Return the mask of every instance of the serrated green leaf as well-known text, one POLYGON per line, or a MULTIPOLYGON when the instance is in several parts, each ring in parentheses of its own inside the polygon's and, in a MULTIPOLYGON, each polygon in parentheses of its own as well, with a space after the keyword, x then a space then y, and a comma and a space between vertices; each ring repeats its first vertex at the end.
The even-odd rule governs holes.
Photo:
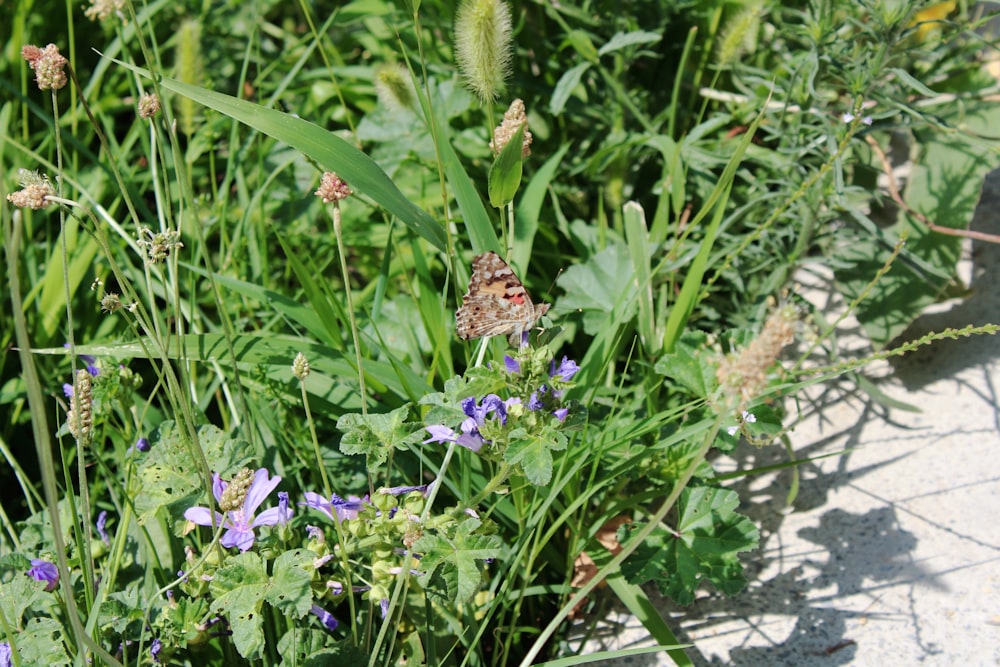
POLYGON ((747 584, 737 554, 757 547, 760 532, 749 519, 735 512, 739 502, 738 494, 730 490, 708 486, 684 489, 678 502, 678 524, 675 532, 659 531, 652 534, 621 567, 627 581, 635 585, 654 580, 661 591, 682 605, 693 603, 696 588, 702 580, 708 580, 719 590, 729 596, 738 592, 747 584))
POLYGON ((543 486, 551 482, 553 466, 553 457, 551 452, 566 449, 566 437, 560 431, 546 431, 541 434, 526 438, 513 438, 506 450, 504 458, 509 465, 519 465, 523 473, 529 482, 537 486, 543 486))
POLYGON ((631 296, 633 275, 632 264, 627 247, 621 243, 615 243, 595 254, 585 262, 572 265, 561 275, 557 283, 566 293, 559 301, 559 308, 568 311, 576 310, 583 313, 584 330, 592 336, 604 329, 609 316, 614 313, 618 322, 629 322, 635 313, 635 299, 631 296))
POLYGON ((228 558, 226 564, 215 572, 209 586, 213 598, 212 611, 224 615, 229 620, 234 644, 240 655, 249 660, 260 658, 264 647, 263 618, 261 611, 270 583, 262 557, 254 553, 244 553, 228 558))
POLYGON ((482 577, 480 565, 476 562, 502 557, 503 543, 497 535, 482 535, 475 532, 482 525, 478 519, 468 517, 448 536, 441 533, 426 534, 413 545, 413 551, 423 554, 419 565, 429 580, 440 567, 439 575, 446 584, 450 599, 457 604, 465 603, 472 598, 479 589, 482 577))
POLYGON ((338 421, 337 428, 344 433, 340 443, 340 451, 346 455, 357 455, 362 454, 366 456, 369 470, 375 470, 387 460, 390 449, 406 450, 410 445, 420 442, 423 436, 423 431, 415 431, 414 426, 406 423, 410 408, 408 404, 388 413, 354 414, 343 415, 338 421))
POLYGON ((16 643, 21 665, 44 665, 48 667, 58 667, 72 664, 68 656, 63 642, 66 632, 62 625, 54 619, 45 617, 37 617, 29 620, 17 634, 16 643))
POLYGON ((284 615, 302 619, 309 611, 313 601, 310 584, 314 568, 313 563, 316 554, 304 549, 296 549, 282 553, 274 562, 271 585, 266 595, 266 600, 284 615))

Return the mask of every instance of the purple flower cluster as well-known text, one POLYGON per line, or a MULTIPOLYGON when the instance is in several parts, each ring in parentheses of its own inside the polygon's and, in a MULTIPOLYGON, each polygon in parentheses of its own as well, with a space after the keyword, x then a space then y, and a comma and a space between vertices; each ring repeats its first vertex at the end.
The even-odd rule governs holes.
MULTIPOLYGON (((461 406, 466 418, 460 425, 458 432, 445 425, 435 424, 424 427, 430 436, 423 444, 453 442, 478 453, 486 442, 481 432, 487 422, 497 422, 501 428, 506 425, 510 414, 520 414, 524 406, 531 412, 548 411, 561 422, 567 418, 570 409, 563 407, 553 407, 561 398, 563 391, 548 384, 542 384, 532 391, 525 406, 521 398, 515 396, 503 400, 497 394, 488 394, 479 401, 474 397, 463 398, 461 406)), ((564 356, 558 366, 552 359, 549 371, 549 380, 556 385, 570 382, 580 369, 576 362, 564 356)), ((505 354, 503 367, 510 375, 520 375, 522 371, 522 361, 505 354)))

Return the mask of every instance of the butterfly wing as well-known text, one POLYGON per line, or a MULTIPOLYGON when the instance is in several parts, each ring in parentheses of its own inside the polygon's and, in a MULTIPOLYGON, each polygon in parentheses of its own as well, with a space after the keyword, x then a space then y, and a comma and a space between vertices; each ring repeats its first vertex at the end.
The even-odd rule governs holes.
POLYGON ((507 263, 494 252, 488 252, 478 256, 473 260, 470 284, 462 305, 456 313, 456 326, 459 337, 465 340, 486 336, 509 335, 518 334, 532 327, 537 319, 548 310, 548 304, 534 305, 521 282, 507 263))

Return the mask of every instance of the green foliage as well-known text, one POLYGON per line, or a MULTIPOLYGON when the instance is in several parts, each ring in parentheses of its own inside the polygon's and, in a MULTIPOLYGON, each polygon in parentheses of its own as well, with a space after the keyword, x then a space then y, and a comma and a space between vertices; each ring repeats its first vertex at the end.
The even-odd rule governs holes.
MULTIPOLYGON (((485 104, 463 85, 454 38, 455 3, 356 0, 317 20, 305 5, 128 5, 81 30, 81 6, 14 3, 1 28, 0 83, 10 95, 0 107, 0 216, 10 286, 0 297, 0 344, 13 351, 0 362, 3 482, 24 492, 5 498, 0 555, 2 634, 25 664, 397 664, 529 664, 566 645, 556 637, 570 611, 602 581, 634 610, 645 608, 638 583, 651 581, 680 604, 691 602, 704 582, 731 596, 747 583, 739 558, 759 539, 726 481, 755 471, 716 473, 717 456, 786 438, 793 395, 810 383, 856 371, 870 359, 841 359, 834 328, 811 332, 810 305, 790 289, 798 271, 822 267, 878 349, 897 337, 926 305, 963 292, 955 271, 961 236, 974 209, 993 150, 994 82, 978 61, 990 39, 985 18, 920 2, 660 2, 518 3, 487 39, 497 66, 466 61, 465 76, 489 83, 485 104), (487 249, 503 253, 536 303, 553 304, 527 347, 503 351, 504 335, 473 349, 454 336, 454 313, 468 284, 468 258, 487 249), (65 89, 40 91, 19 49, 33 41, 61 46, 76 76, 65 89), (498 112, 522 99, 528 119, 497 156, 489 148, 498 112), (54 592, 27 574, 34 558, 58 563, 72 578, 54 592), (30 209, 22 169, 41 172, 58 196, 30 209), (337 201, 314 197, 323 170, 335 170, 354 193, 337 201), (81 368, 92 368, 92 396, 69 396, 61 390, 81 368), (616 557, 605 554, 601 528, 627 520, 616 557), (575 594, 570 585, 585 552, 601 567, 575 594), (91 438, 74 439, 68 411, 87 415, 91 438), (148 92, 158 96, 159 112, 137 116, 148 92), (894 161, 911 163, 882 188, 894 161), (786 347, 797 336, 810 342, 794 356, 786 347), (243 485, 267 471, 272 486, 243 485), (521 154, 526 130, 532 132, 531 156, 521 154)), ((522 296, 514 284, 492 285, 500 325, 522 296)), ((939 333, 871 356, 882 358, 946 337, 994 332, 986 326, 939 333)), ((664 645, 677 643, 661 619, 642 618, 664 645)))
POLYGON ((404 450, 409 446, 419 442, 419 435, 412 432, 404 426, 409 410, 409 406, 404 406, 388 413, 366 414, 347 414, 338 419, 337 426, 344 434, 340 442, 340 450, 346 455, 365 455, 369 470, 375 471, 386 462, 393 449, 404 450))
POLYGON ((734 511, 739 503, 739 496, 733 491, 714 487, 695 487, 686 489, 681 493, 677 508, 678 517, 673 529, 654 531, 622 566, 622 573, 631 584, 639 584, 654 581, 662 593, 670 596, 679 604, 686 605, 694 601, 695 590, 703 580, 707 580, 723 593, 734 596, 746 585, 742 566, 737 557, 738 553, 756 548, 760 533, 751 521, 734 511))
POLYGON ((441 581, 445 590, 445 597, 455 604, 468 603, 480 589, 482 574, 479 561, 494 560, 503 556, 503 541, 496 535, 482 535, 477 532, 482 524, 478 519, 467 517, 446 534, 424 535, 414 545, 414 550, 422 554, 421 567, 429 583, 427 587, 431 591, 436 579, 441 581))

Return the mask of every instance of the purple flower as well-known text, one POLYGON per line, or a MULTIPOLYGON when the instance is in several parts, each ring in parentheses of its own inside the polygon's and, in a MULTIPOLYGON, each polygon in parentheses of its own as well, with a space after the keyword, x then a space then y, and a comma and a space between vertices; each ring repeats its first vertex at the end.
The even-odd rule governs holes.
POLYGON ((161 662, 159 654, 162 650, 162 643, 160 639, 156 637, 151 644, 150 649, 150 654, 152 658, 155 663, 160 664, 161 662))
POLYGON ((135 446, 136 450, 141 452, 145 452, 149 451, 151 447, 149 441, 145 437, 141 437, 136 441, 135 446))
POLYGON ((476 426, 481 426, 485 420, 491 413, 495 413, 499 418, 501 425, 505 425, 507 416, 506 407, 503 401, 495 394, 489 394, 483 398, 481 404, 477 405, 476 401, 474 397, 469 397, 463 400, 461 404, 464 413, 469 417, 475 420, 476 426))
POLYGON ((293 514, 293 510, 289 510, 289 496, 287 492, 279 492, 278 495, 279 502, 278 509, 278 517, 277 524, 284 526, 289 522, 293 514))
POLYGON ((553 378, 557 377, 564 382, 570 382, 580 369, 576 362, 564 356, 557 369, 554 360, 552 360, 550 370, 550 377, 553 378))
POLYGON ((313 604, 310 611, 319 618, 328 631, 333 632, 338 627, 339 623, 337 619, 329 612, 316 604, 313 604))
POLYGON ((72 398, 74 393, 74 389, 72 384, 68 383, 64 383, 62 386, 64 394, 66 398, 72 398))
POLYGON ((45 591, 51 591, 55 589, 58 583, 59 575, 58 569, 55 564, 45 560, 39 559, 32 559, 31 562, 32 567, 28 570, 26 574, 38 581, 47 581, 45 591))
POLYGON ((106 529, 106 524, 108 513, 107 511, 101 511, 98 516, 96 522, 96 529, 101 539, 105 545, 110 545, 110 539, 106 529))
MULTIPOLYGON (((225 513, 215 512, 215 523, 224 525, 227 529, 219 542, 224 548, 238 547, 241 552, 245 552, 253 545, 256 538, 254 528, 265 525, 272 526, 281 520, 281 508, 270 508, 255 517, 254 513, 267 496, 274 490, 281 480, 280 475, 269 479, 269 472, 262 467, 255 472, 253 481, 246 492, 241 506, 225 513)), ((199 525, 208 526, 212 525, 212 511, 206 507, 197 506, 189 509, 184 513, 186 519, 199 525)), ((229 484, 221 479, 216 472, 213 476, 213 494, 218 502, 229 484)), ((291 516, 293 510, 287 510, 287 515, 291 516)))
POLYGON ((560 422, 564 422, 568 414, 569 410, 568 408, 561 408, 554 411, 553 414, 560 422))
POLYGON ((389 602, 388 598, 382 598, 380 601, 380 606, 382 617, 384 620, 388 614, 389 602))
POLYGON ((426 492, 430 485, 426 483, 425 485, 413 486, 409 486, 385 487, 378 489, 377 493, 392 495, 397 496, 404 495, 414 491, 426 492))
POLYGON ((305 492, 306 502, 300 504, 319 510, 328 516, 331 520, 342 521, 356 518, 360 510, 364 508, 365 500, 356 496, 351 496, 347 499, 342 498, 336 494, 332 494, 329 502, 325 497, 313 492, 305 492))
POLYGON ((12 663, 12 651, 9 642, 4 642, 0 643, 0 667, 11 667, 12 663))
POLYGON ((521 366, 519 362, 515 359, 508 355, 504 355, 504 362, 507 372, 514 374, 520 374, 521 370, 521 366))
POLYGON ((470 417, 463 421, 461 427, 462 433, 457 435, 453 429, 443 425, 432 425, 425 427, 431 436, 423 444, 435 442, 454 442, 475 452, 479 451, 485 442, 479 432, 474 417, 470 417))
POLYGON ((543 396, 550 391, 546 385, 541 385, 537 391, 532 393, 529 398, 528 407, 529 410, 536 411, 544 408, 543 396))

